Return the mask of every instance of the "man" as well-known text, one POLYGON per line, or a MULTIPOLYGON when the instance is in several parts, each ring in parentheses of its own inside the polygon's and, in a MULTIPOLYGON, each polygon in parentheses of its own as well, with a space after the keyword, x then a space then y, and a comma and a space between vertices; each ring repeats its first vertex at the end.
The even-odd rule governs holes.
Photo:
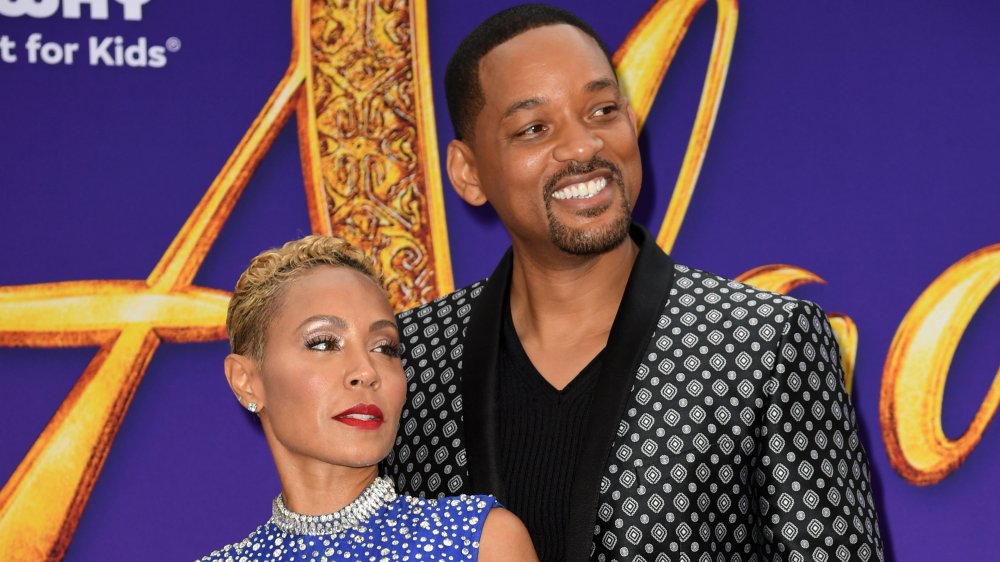
POLYGON ((543 6, 522 6, 501 12, 481 24, 461 44, 445 72, 448 103, 457 138, 448 146, 447 171, 456 191, 472 205, 492 204, 509 233, 513 244, 490 278, 399 316, 411 393, 387 470, 404 492, 432 496, 462 492, 493 493, 526 523, 542 560, 871 560, 883 558, 865 454, 860 444, 832 330, 817 305, 764 291, 673 263, 629 217, 642 181, 634 113, 621 92, 606 48, 586 24, 565 11, 543 6))

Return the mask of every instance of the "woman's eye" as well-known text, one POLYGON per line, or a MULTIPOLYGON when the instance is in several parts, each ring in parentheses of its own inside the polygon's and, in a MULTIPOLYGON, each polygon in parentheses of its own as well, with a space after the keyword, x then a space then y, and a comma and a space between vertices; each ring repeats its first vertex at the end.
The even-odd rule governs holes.
POLYGON ((332 351, 340 349, 338 339, 324 336, 310 339, 306 343, 306 348, 317 351, 332 351))
POLYGON ((385 342, 379 344, 373 348, 373 351, 392 357, 397 358, 401 357, 403 349, 401 344, 394 344, 389 342, 385 342))

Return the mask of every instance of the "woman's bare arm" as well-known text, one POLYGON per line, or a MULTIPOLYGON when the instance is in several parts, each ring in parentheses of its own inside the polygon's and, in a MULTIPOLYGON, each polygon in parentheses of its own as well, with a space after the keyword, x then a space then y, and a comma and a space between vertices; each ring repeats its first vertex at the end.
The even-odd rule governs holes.
POLYGON ((531 539, 525 526, 516 515, 503 508, 494 508, 488 513, 481 536, 478 562, 537 562, 538 558, 535 552, 531 539))

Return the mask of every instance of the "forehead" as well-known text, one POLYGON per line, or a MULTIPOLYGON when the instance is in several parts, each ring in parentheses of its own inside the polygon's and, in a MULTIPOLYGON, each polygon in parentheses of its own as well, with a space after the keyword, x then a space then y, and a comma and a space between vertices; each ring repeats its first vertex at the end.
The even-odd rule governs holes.
POLYGON ((332 314, 371 317, 392 316, 391 308, 385 296, 371 279, 350 267, 322 265, 309 269, 286 283, 282 289, 277 312, 279 316, 296 316, 316 314, 332 314))
POLYGON ((480 61, 479 76, 486 105, 498 104, 514 99, 536 95, 546 89, 556 88, 568 90, 576 89, 583 90, 585 85, 597 79, 608 78, 614 79, 614 73, 603 51, 594 39, 576 27, 566 24, 557 24, 532 29, 516 36, 494 48, 480 61))

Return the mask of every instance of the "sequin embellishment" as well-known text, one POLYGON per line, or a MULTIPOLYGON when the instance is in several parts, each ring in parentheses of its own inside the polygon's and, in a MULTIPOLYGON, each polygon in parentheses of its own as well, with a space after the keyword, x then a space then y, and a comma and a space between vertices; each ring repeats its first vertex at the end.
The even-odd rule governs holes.
POLYGON ((360 516, 361 509, 352 510, 357 517, 349 518, 342 510, 326 516, 306 516, 289 511, 282 502, 274 501, 272 518, 243 540, 220 549, 203 558, 199 562, 328 562, 347 560, 380 562, 411 561, 469 562, 478 559, 480 536, 489 510, 498 505, 493 496, 464 495, 433 500, 395 494, 388 479, 389 486, 372 484, 352 505, 367 497, 365 510, 372 510, 368 517, 360 516))
POLYGON ((314 536, 321 535, 338 534, 348 529, 357 529, 381 508, 398 497, 389 478, 381 477, 375 479, 355 500, 337 512, 316 516, 305 515, 293 512, 287 509, 280 494, 274 500, 272 506, 272 522, 280 529, 288 533, 314 536))

